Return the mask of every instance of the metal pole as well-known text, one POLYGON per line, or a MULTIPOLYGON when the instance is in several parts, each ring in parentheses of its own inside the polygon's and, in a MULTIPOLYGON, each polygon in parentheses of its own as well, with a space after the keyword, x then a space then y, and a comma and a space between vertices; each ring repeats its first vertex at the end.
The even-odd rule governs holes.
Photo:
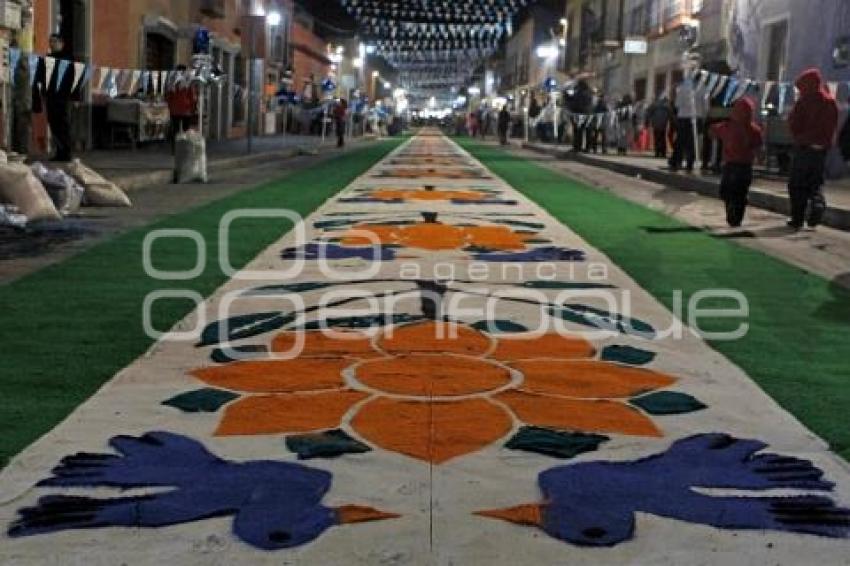
POLYGON ((551 96, 553 108, 553 132, 554 134, 553 145, 557 145, 558 135, 558 126, 559 116, 557 108, 557 94, 553 91, 550 96, 551 96))
POLYGON ((322 118, 321 146, 324 146, 326 136, 327 118, 327 105, 323 105, 322 118))
POLYGON ((529 112, 527 106, 524 109, 524 140, 527 145, 529 141, 529 112))
POLYGON ((255 90, 254 79, 255 72, 254 65, 254 42, 255 40, 254 19, 249 19, 249 56, 248 61, 249 77, 248 92, 249 90, 248 103, 247 138, 247 152, 252 154, 253 146, 254 98, 254 88, 255 90))

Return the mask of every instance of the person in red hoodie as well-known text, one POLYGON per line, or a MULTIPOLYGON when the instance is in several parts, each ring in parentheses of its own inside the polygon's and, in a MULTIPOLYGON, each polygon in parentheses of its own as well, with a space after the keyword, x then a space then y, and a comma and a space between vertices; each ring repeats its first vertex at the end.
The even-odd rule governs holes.
POLYGON ((834 144, 838 125, 838 108, 835 100, 824 84, 821 72, 814 67, 802 72, 795 83, 801 94, 789 117, 789 125, 795 145, 789 182, 789 192, 791 203, 791 218, 787 225, 796 230, 802 229, 808 206, 809 212, 808 221, 809 227, 814 227, 820 223, 826 210, 826 203, 822 193, 826 155, 828 150, 834 144))
POLYGON ((175 81, 168 90, 165 97, 168 105, 171 119, 171 135, 172 151, 174 153, 176 137, 180 132, 184 132, 195 126, 197 121, 197 113, 198 95, 187 74, 187 67, 183 65, 178 65, 175 70, 177 74, 175 81))
POLYGON ((746 209, 749 189, 753 178, 753 162, 763 143, 762 128, 754 121, 755 107, 751 99, 746 97, 738 100, 733 107, 729 120, 711 126, 711 135, 723 143, 723 170, 720 187, 720 195, 726 206, 727 223, 732 227, 739 227, 742 223, 746 209))

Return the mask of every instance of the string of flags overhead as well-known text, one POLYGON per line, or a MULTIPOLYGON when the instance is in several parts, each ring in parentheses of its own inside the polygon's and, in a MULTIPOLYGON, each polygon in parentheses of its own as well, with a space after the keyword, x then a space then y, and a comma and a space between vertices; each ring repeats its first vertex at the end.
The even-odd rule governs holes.
POLYGON ((479 63, 493 54, 504 36, 512 34, 514 18, 519 11, 529 5, 532 0, 339 0, 351 16, 356 17, 363 38, 376 46, 376 52, 403 75, 403 83, 411 90, 423 85, 428 86, 462 84, 468 80, 479 63), (427 64, 440 65, 441 77, 437 77, 427 64))
MULTIPOLYGON (((686 76, 694 82, 695 92, 706 100, 719 100, 724 107, 728 107, 744 96, 752 96, 759 99, 761 108, 773 107, 780 116, 785 113, 799 96, 799 92, 792 82, 782 81, 766 81, 762 82, 730 75, 715 73, 702 69, 693 69, 686 76)), ((838 97, 841 85, 846 83, 850 95, 850 80, 845 83, 839 82, 828 82, 827 87, 833 96, 838 97)))
MULTIPOLYGON (((772 81, 760 82, 750 79, 710 72, 703 69, 694 69, 686 73, 686 77, 693 81, 695 96, 702 97, 706 103, 711 100, 718 101, 723 107, 730 107, 743 96, 752 96, 760 100, 760 108, 771 108, 779 115, 784 115, 788 111, 799 96, 799 92, 792 82, 772 81)), ((635 112, 633 105, 601 113, 580 114, 565 110, 566 114, 574 119, 580 128, 586 125, 600 127, 608 120, 617 121, 630 118, 635 112)), ((842 85, 846 85, 845 98, 850 97, 850 81, 841 82, 833 81, 827 83, 827 87, 833 96, 840 99, 842 85)), ((544 82, 543 89, 551 92, 551 86, 544 82)))
POLYGON ((189 69, 185 71, 169 70, 125 69, 94 65, 30 53, 23 53, 19 48, 12 48, 8 50, 9 58, 10 78, 13 85, 16 80, 16 71, 22 56, 28 56, 29 79, 31 86, 39 86, 42 90, 57 89, 70 85, 70 92, 76 92, 89 83, 92 90, 110 93, 133 95, 140 92, 146 95, 163 95, 176 88, 182 88, 196 81, 205 79, 200 69, 189 69))

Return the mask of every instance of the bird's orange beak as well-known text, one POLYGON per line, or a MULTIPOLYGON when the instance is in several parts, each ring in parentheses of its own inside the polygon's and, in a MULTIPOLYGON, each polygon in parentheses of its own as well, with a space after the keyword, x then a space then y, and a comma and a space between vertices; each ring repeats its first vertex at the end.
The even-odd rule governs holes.
POLYGON ((402 515, 380 511, 370 507, 351 505, 345 505, 335 509, 339 524, 349 524, 367 522, 398 518, 402 515))
POLYGON ((546 505, 537 503, 535 504, 526 504, 504 509, 490 510, 476 512, 475 515, 502 520, 525 526, 533 526, 542 527, 543 523, 543 512, 546 505))

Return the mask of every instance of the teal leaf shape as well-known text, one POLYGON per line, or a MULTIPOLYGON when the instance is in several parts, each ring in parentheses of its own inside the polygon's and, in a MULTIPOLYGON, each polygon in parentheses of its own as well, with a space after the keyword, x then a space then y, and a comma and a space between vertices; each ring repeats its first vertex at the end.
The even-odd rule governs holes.
POLYGON ((663 391, 659 391, 630 400, 629 403, 637 407, 654 416, 683 414, 690 413, 706 409, 708 407, 692 396, 681 392, 663 391))
POLYGON ((521 333, 528 332, 528 328, 521 324, 508 320, 496 319, 498 320, 485 320, 479 321, 471 325, 471 327, 482 332, 487 332, 492 334, 511 333, 521 333))
POLYGON ((607 436, 602 435, 568 432, 533 426, 523 426, 507 443, 505 447, 514 450, 520 450, 568 460, 580 454, 597 450, 601 444, 610 440, 607 436))
POLYGON ((636 366, 642 366, 650 363, 656 358, 656 353, 649 351, 629 346, 617 345, 612 345, 603 350, 601 357, 603 361, 613 362, 636 366))
POLYGON ((269 351, 267 346, 263 345, 247 345, 243 346, 237 346, 229 348, 216 348, 211 355, 211 361, 221 364, 252 359, 264 358, 268 356, 269 351))
POLYGON ((212 388, 205 388, 183 393, 182 393, 161 403, 164 405, 173 407, 187 413, 212 413, 217 411, 226 404, 238 398, 239 395, 231 392, 212 388))
POLYGON ((318 458, 335 458, 343 455, 370 452, 371 448, 365 444, 353 438, 343 431, 338 429, 323 432, 289 436, 286 440, 287 448, 298 455, 299 460, 304 460, 318 458))
POLYGON ((263 312, 235 316, 211 323, 204 329, 197 347, 209 346, 231 341, 244 339, 264 334, 271 331, 279 329, 292 322, 296 317, 279 312, 263 312))
POLYGON ((559 317, 569 322, 606 331, 618 332, 627 335, 635 336, 647 339, 654 339, 656 335, 655 329, 649 324, 637 319, 626 317, 618 313, 613 313, 585 305, 577 304, 570 304, 548 310, 552 317, 559 317))

